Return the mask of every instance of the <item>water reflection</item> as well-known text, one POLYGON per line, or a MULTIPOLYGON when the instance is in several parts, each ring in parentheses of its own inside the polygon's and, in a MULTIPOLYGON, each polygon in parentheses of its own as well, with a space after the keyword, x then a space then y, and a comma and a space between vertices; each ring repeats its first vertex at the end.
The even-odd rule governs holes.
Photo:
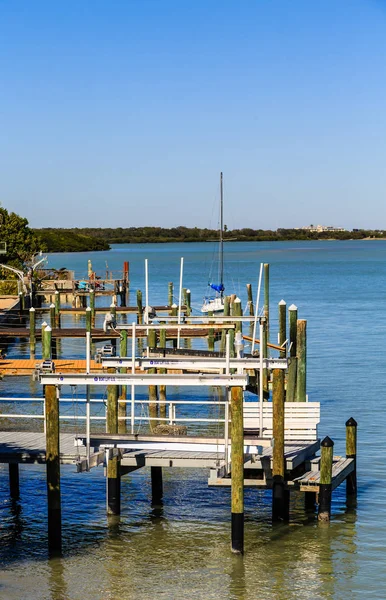
POLYGON ((49 573, 48 579, 48 583, 50 594, 50 600, 68 600, 69 598, 67 581, 65 566, 65 561, 60 558, 53 558, 48 561, 49 573))

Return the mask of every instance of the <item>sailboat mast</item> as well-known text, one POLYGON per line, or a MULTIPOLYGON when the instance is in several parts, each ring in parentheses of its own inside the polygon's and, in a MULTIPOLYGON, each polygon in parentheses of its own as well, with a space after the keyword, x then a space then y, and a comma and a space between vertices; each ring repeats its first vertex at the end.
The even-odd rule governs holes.
MULTIPOLYGON (((223 287, 224 270, 223 251, 223 174, 221 171, 220 176, 220 283, 223 287)), ((221 292, 221 297, 223 297, 223 289, 221 292)))

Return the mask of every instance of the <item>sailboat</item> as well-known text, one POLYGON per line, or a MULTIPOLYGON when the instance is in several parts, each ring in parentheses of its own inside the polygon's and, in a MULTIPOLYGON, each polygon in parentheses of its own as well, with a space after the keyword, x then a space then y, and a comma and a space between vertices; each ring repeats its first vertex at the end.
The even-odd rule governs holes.
POLYGON ((216 313, 223 312, 224 308, 224 291, 225 289, 223 281, 224 275, 224 263, 223 240, 223 174, 221 171, 220 176, 220 227, 219 250, 219 283, 208 283, 208 287, 216 293, 205 297, 201 310, 202 314, 210 312, 216 313))

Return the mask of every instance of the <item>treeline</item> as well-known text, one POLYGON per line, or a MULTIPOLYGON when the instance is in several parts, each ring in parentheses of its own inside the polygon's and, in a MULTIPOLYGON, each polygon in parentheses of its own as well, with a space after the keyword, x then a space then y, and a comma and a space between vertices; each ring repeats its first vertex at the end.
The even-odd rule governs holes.
POLYGON ((110 250, 110 245, 105 239, 82 232, 81 230, 75 229, 43 228, 45 229, 33 229, 34 233, 41 241, 42 245, 47 252, 71 252, 94 251, 110 250))
MULTIPOLYGON (((111 244, 124 243, 156 243, 179 242, 202 242, 218 240, 220 231, 197 227, 191 228, 180 226, 173 228, 149 227, 109 228, 42 229, 36 230, 50 252, 93 250, 108 250, 111 244)), ((224 231, 224 239, 230 241, 269 241, 314 240, 331 239, 342 240, 386 237, 386 232, 378 230, 333 231, 317 232, 301 229, 288 229, 282 228, 275 230, 244 228, 224 231)))

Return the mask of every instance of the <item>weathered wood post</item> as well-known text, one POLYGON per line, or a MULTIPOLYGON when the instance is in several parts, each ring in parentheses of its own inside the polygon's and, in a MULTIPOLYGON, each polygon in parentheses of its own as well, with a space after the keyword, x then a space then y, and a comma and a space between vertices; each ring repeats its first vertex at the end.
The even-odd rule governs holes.
POLYGON ((124 261, 124 267, 123 271, 124 285, 125 298, 125 302, 124 306, 127 306, 128 302, 129 290, 129 263, 128 261, 124 261))
POLYGON ((288 368, 286 400, 294 403, 296 394, 297 359, 297 323, 298 311, 296 306, 293 303, 289 308, 289 336, 290 348, 289 346, 290 363, 288 368))
MULTIPOLYGON (((157 390, 157 386, 153 385, 149 385, 149 404, 150 430, 152 431, 158 425, 157 419, 158 415, 157 390)), ((155 348, 157 344, 156 335, 155 329, 149 329, 148 334, 148 338, 147 342, 149 348, 155 348)), ((148 370, 148 374, 155 374, 157 369, 153 368, 148 370)))
POLYGON ((57 289, 55 292, 55 325, 56 329, 61 327, 61 322, 60 324, 61 319, 60 314, 60 293, 57 289))
MULTIPOLYGON (((118 457, 114 456, 115 457, 109 457, 107 464, 107 514, 118 515, 120 514, 120 489, 121 485, 120 476, 120 461, 118 457)), ((118 433, 118 386, 114 385, 107 385, 107 408, 106 423, 107 433, 114 434, 118 433)), ((111 373, 115 373, 115 369, 109 367, 108 372, 111 373)))
MULTIPOLYGON (((127 413, 127 406, 126 402, 118 402, 118 433, 126 433, 127 429, 126 425, 127 423, 126 419, 127 413)), ((127 357, 127 330, 122 330, 120 340, 120 357, 127 357)), ((122 384, 119 400, 127 401, 127 386, 122 384)), ((120 370, 121 373, 127 373, 127 367, 121 367, 120 370)))
POLYGON ((93 289, 90 290, 89 299, 89 306, 91 310, 91 326, 94 327, 95 327, 95 293, 93 289))
MULTIPOLYGON (((264 317, 266 318, 266 322, 267 326, 266 325, 267 344, 269 341, 269 333, 270 329, 269 310, 269 271, 270 265, 266 263, 264 265, 264 317)), ((266 353, 265 356, 269 356, 266 353)))
POLYGON ((47 502, 48 506, 48 544, 50 553, 60 553, 62 541, 61 524, 61 503, 60 480, 60 457, 59 424, 59 398, 57 392, 57 388, 53 385, 45 385, 45 392, 46 449, 47 502))
POLYGON ((143 311, 142 296, 142 292, 141 290, 137 290, 137 322, 138 324, 142 324, 143 322, 143 311))
POLYGON ((41 344, 42 354, 42 358, 44 358, 45 350, 45 344, 44 331, 47 326, 47 324, 44 320, 41 325, 41 344))
POLYGON ((55 327, 55 320, 56 316, 55 309, 55 304, 53 303, 51 303, 50 308, 50 325, 52 329, 55 327))
MULTIPOLYGON (((230 315, 230 300, 229 296, 225 296, 224 299, 224 307, 223 316, 225 317, 229 317, 230 315)), ((220 351, 221 353, 225 353, 226 347, 226 338, 227 330, 223 329, 221 334, 220 351)))
POLYGON ((289 520, 289 491, 285 489, 285 463, 284 440, 285 399, 284 378, 284 370, 280 369, 273 369, 273 394, 272 398, 273 420, 273 465, 272 474, 273 478, 272 495, 272 520, 275 521, 289 520))
POLYGON ((246 283, 247 292, 248 304, 247 302, 249 309, 249 314, 250 316, 254 316, 254 308, 252 290, 252 286, 249 282, 247 285, 246 283))
POLYGON ((186 292, 186 316, 191 316, 191 293, 190 289, 187 289, 186 292))
MULTIPOLYGON (((159 411, 161 419, 167 419, 166 418, 166 398, 167 400, 166 391, 166 385, 159 385, 159 400, 160 402, 159 407, 159 411)), ((166 330, 161 328, 159 335, 159 347, 162 349, 166 348, 166 330)), ((166 374, 166 369, 163 368, 158 370, 160 374, 166 374)), ((161 424, 166 422, 162 420, 161 424)))
POLYGON ((240 387, 232 387, 231 390, 231 548, 233 553, 243 554, 244 550, 244 438, 243 415, 243 389, 240 387))
POLYGON ((30 341, 30 357, 31 359, 35 359, 36 349, 36 312, 34 307, 29 308, 29 319, 30 341))
POLYGON ((333 449, 334 443, 327 435, 321 443, 320 479, 319 490, 319 497, 318 520, 324 522, 329 522, 331 513, 332 485, 332 475, 333 449))
POLYGON ((283 299, 279 303, 279 345, 284 348, 280 351, 280 357, 285 359, 286 355, 286 349, 284 345, 286 341, 287 337, 286 332, 286 303, 283 299))
POLYGON ((51 328, 48 324, 44 329, 44 331, 42 328, 42 356, 43 360, 50 360, 52 355, 51 349, 53 348, 51 347, 52 341, 52 330, 51 328))
MULTIPOLYGON (((212 352, 214 351, 215 347, 215 340, 214 329, 210 328, 209 330, 208 328, 208 350, 212 352)), ((208 317, 213 317, 213 311, 208 311, 207 314, 208 317)))
POLYGON ((354 470, 350 473, 346 479, 346 501, 348 506, 352 508, 356 506, 357 492, 357 423, 355 419, 351 417, 346 423, 346 458, 350 458, 354 459, 354 470))
POLYGON ((152 505, 158 505, 162 504, 163 490, 162 467, 158 466, 151 466, 151 478, 152 500, 152 505))
MULTIPOLYGON (((171 316, 173 317, 177 317, 178 315, 178 308, 177 304, 173 303, 171 306, 171 316)), ((174 338, 173 341, 173 348, 176 350, 178 341, 177 338, 174 338)))
MULTIPOLYGON (((113 301, 110 306, 110 313, 112 316, 114 321, 116 322, 116 314, 117 316, 116 305, 114 301, 113 301)), ((117 354, 118 346, 118 338, 113 338, 111 341, 112 345, 113 343, 115 347, 115 354, 117 354)))
POLYGON ((10 462, 9 465, 9 472, 10 494, 11 499, 17 499, 20 497, 19 480, 19 467, 17 462, 14 463, 10 462))
POLYGON ((168 305, 170 308, 173 304, 174 290, 174 286, 173 282, 169 282, 168 285, 168 305))
POLYGON ((297 366, 296 389, 296 402, 306 402, 306 365, 307 361, 306 346, 306 332, 307 320, 297 320, 297 366))
MULTIPOLYGON (((240 298, 236 297, 233 303, 232 314, 232 316, 239 317, 243 316, 242 315, 242 311, 241 302, 240 298)), ((235 332, 241 332, 242 334, 242 322, 240 321, 236 321, 235 324, 235 332)))
POLYGON ((92 309, 89 307, 87 307, 85 312, 86 322, 86 332, 87 332, 91 333, 92 319, 92 309))

